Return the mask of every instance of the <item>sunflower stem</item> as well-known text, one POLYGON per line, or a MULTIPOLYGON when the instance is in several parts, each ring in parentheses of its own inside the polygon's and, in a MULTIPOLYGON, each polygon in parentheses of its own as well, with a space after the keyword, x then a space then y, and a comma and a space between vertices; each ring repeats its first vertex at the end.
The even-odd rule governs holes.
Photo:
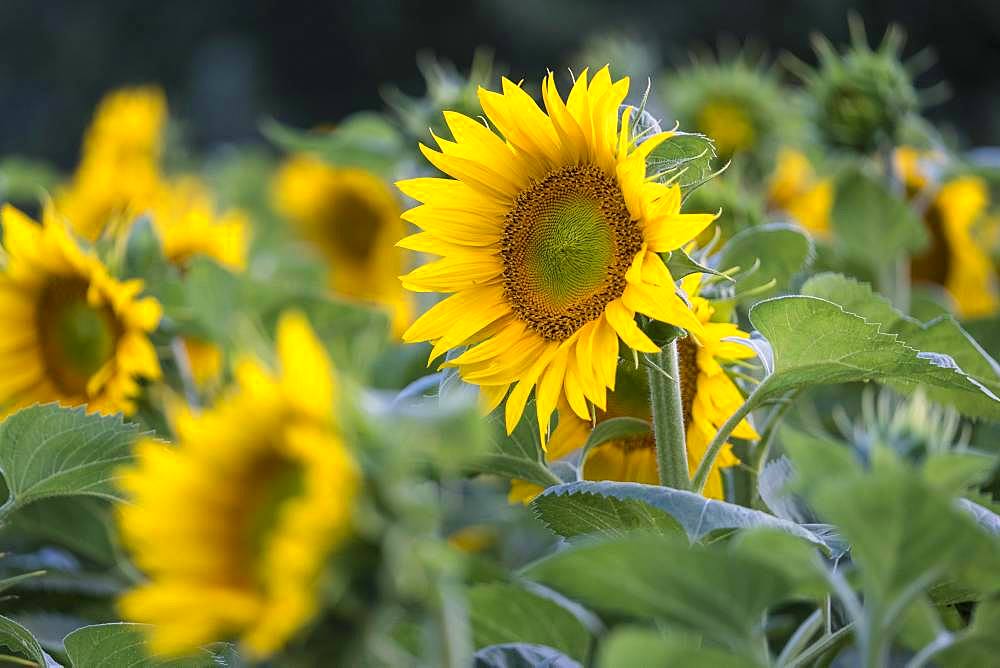
POLYGON ((660 483, 664 486, 684 490, 690 489, 691 484, 688 475, 686 440, 676 342, 674 339, 658 353, 648 355, 652 366, 647 366, 653 429, 660 483))

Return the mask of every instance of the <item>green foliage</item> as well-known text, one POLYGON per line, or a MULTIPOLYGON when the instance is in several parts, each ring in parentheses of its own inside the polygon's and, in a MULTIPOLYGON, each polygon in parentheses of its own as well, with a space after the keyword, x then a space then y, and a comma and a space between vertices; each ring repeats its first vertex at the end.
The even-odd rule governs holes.
POLYGON ((773 360, 766 360, 770 373, 755 393, 756 401, 813 385, 875 380, 893 383, 903 387, 925 386, 964 414, 975 416, 1000 416, 1000 402, 990 390, 964 372, 949 356, 934 352, 922 352, 905 344, 895 335, 881 332, 879 327, 827 300, 806 296, 776 298, 758 303, 751 309, 750 320, 771 345, 773 360))
POLYGON ((376 113, 359 112, 346 119, 331 130, 308 132, 291 129, 275 121, 269 121, 263 124, 262 130, 269 139, 287 151, 309 153, 332 165, 347 167, 358 167, 389 176, 399 160, 409 149, 400 131, 385 117, 376 113))
POLYGON ((741 231, 731 238, 720 251, 716 265, 723 270, 739 267, 741 271, 735 277, 734 293, 742 304, 748 304, 758 300, 787 290, 794 276, 808 267, 812 260, 814 250, 812 240, 798 228, 783 224, 768 224, 741 231))
POLYGON ((21 625, 6 617, 0 616, 0 650, 6 649, 15 656, 25 660, 33 662, 36 666, 45 667, 59 664, 54 664, 48 660, 45 654, 35 638, 21 625))
POLYGON ((634 529, 646 529, 665 534, 675 534, 682 529, 693 542, 721 530, 770 527, 782 530, 817 545, 822 545, 822 541, 812 533, 798 525, 762 512, 712 499, 690 492, 659 486, 634 483, 581 481, 550 487, 532 502, 536 514, 550 529, 567 538, 587 533, 619 534, 634 529))
POLYGON ((702 646, 694 639, 675 634, 667 635, 652 630, 635 627, 624 627, 613 632, 603 643, 597 664, 601 668, 618 668, 624 666, 709 666, 715 668, 751 668, 762 665, 746 657, 715 648, 702 646))
POLYGON ((10 496, 4 507, 7 513, 42 499, 63 496, 94 496, 115 500, 123 498, 114 484, 116 469, 131 460, 131 445, 139 433, 135 425, 126 423, 118 416, 87 415, 83 408, 69 409, 50 404, 27 408, 7 418, 0 426, 0 468, 10 496))
POLYGON ((482 584, 470 588, 467 595, 474 641, 477 648, 516 642, 543 645, 553 648, 581 662, 586 661, 591 641, 590 633, 581 621, 572 613, 551 599, 517 586, 505 584, 482 584))
POLYGON ((835 183, 835 191, 831 222, 837 242, 845 254, 862 262, 873 269, 878 269, 890 263, 901 253, 912 253, 924 249, 928 243, 928 235, 920 219, 911 207, 899 196, 889 190, 883 179, 878 178, 861 168, 847 168, 839 175, 835 183))
POLYGON ((672 136, 658 145, 647 157, 647 175, 665 183, 677 183, 685 191, 699 186, 712 177, 713 161, 717 156, 713 141, 707 136, 695 133, 675 132, 672 136))
POLYGON ((233 664, 226 661, 224 653, 217 654, 206 650, 195 656, 162 661, 152 659, 147 649, 143 626, 135 624, 113 623, 83 627, 66 636, 64 643, 72 668, 117 668, 128 665, 145 666, 160 668, 217 668, 233 664))

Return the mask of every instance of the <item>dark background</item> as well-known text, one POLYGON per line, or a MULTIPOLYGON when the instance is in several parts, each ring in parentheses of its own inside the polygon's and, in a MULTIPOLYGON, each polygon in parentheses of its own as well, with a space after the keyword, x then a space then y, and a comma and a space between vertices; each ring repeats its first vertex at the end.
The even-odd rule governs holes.
POLYGON ((547 68, 565 67, 587 34, 612 30, 631 33, 654 45, 663 63, 685 62, 689 48, 715 44, 720 35, 759 41, 776 53, 786 50, 812 63, 809 34, 818 30, 837 42, 847 40, 846 13, 854 8, 864 19, 870 35, 879 38, 890 20, 902 24, 908 35, 907 56, 928 45, 937 53, 937 65, 923 78, 928 84, 944 78, 952 87, 951 99, 927 112, 931 118, 953 124, 967 144, 1000 143, 1000 0, 890 0, 862 3, 822 0, 812 2, 727 0, 600 2, 596 0, 471 0, 257 1, 176 0, 169 2, 50 0, 0 0, 0 156, 19 154, 48 159, 65 168, 75 164, 80 137, 95 103, 107 89, 126 84, 157 82, 166 88, 173 114, 185 120, 187 137, 201 148, 231 141, 261 140, 256 126, 267 115, 302 128, 336 120, 354 110, 381 108, 380 85, 391 82, 414 94, 423 89, 414 54, 425 49, 466 68, 476 46, 489 45, 514 77, 539 78, 547 68))

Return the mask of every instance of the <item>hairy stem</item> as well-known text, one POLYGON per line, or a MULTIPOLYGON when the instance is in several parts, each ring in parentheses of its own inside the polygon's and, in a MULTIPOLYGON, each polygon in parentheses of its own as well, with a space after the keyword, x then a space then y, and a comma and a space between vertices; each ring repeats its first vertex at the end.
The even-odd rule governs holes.
POLYGON ((664 486, 685 490, 690 489, 688 471, 685 430, 677 354, 677 345, 674 339, 659 352, 648 356, 655 368, 647 367, 653 429, 660 482, 664 486))

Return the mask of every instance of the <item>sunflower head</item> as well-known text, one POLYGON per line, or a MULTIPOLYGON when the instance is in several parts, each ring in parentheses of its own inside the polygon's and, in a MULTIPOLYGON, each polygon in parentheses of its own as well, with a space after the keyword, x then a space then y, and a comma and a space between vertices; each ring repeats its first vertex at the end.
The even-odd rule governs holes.
POLYGON ((563 400, 582 418, 590 418, 588 403, 604 408, 607 389, 614 387, 620 339, 637 350, 651 352, 660 350, 635 323, 636 312, 701 334, 701 324, 676 292, 674 281, 658 253, 676 249, 700 233, 716 218, 711 214, 680 214, 680 187, 646 180, 646 155, 671 135, 661 132, 638 144, 631 130, 632 108, 620 108, 628 90, 628 79, 613 81, 606 67, 590 78, 585 70, 578 76, 566 101, 560 96, 552 73, 542 83, 545 112, 516 84, 504 78, 501 93, 480 89, 482 108, 497 133, 480 121, 455 112, 444 113, 454 141, 436 138, 440 151, 420 146, 432 165, 454 178, 418 178, 398 183, 404 193, 423 203, 403 216, 423 231, 403 239, 400 246, 442 257, 402 276, 403 285, 412 291, 453 293, 419 318, 404 334, 404 340, 433 342, 432 360, 453 347, 468 346, 467 350, 449 361, 466 381, 481 386, 489 410, 505 399, 507 431, 514 429, 534 388, 539 425, 546 425, 558 401, 563 400))
POLYGON ((825 142, 833 147, 867 153, 894 142, 906 121, 920 110, 919 98, 910 75, 900 60, 901 34, 891 26, 878 49, 871 49, 860 23, 852 23, 852 45, 842 55, 823 37, 815 40, 819 63, 818 69, 803 72, 812 106, 815 125, 825 142))
POLYGON ((249 230, 249 220, 244 212, 237 210, 219 211, 207 186, 195 177, 189 176, 168 184, 164 184, 150 209, 153 224, 162 244, 164 256, 169 262, 183 270, 194 257, 207 257, 234 271, 242 271, 246 267, 249 230))
POLYGON ((715 57, 710 54, 697 59, 690 65, 673 73, 666 79, 664 102, 682 126, 705 134, 713 140, 721 157, 728 158, 737 153, 750 152, 766 157, 779 141, 793 135, 801 127, 798 104, 789 104, 789 93, 782 89, 775 71, 748 52, 715 57))
POLYGON ((57 401, 67 406, 86 405, 91 411, 131 413, 141 378, 153 380, 160 376, 160 366, 148 336, 157 326, 161 313, 160 304, 151 298, 139 298, 144 284, 136 280, 121 282, 113 279, 97 257, 79 246, 51 208, 45 210, 44 223, 40 226, 8 204, 0 211, 7 262, 0 275, 0 317, 6 324, 0 354, 0 364, 5 370, 0 389, 0 402, 5 412, 38 402, 57 401))
POLYGON ((118 220, 127 220, 147 207, 156 199, 160 186, 159 160, 162 150, 162 137, 167 118, 167 106, 163 91, 154 87, 141 87, 115 91, 104 98, 98 106, 92 122, 85 135, 81 159, 71 182, 58 193, 57 202, 77 233, 93 241, 118 220))
POLYGON ((412 320, 412 303, 401 290, 397 277, 403 268, 404 253, 394 245, 405 232, 398 198, 381 178, 362 169, 333 167, 312 156, 301 154, 290 157, 275 176, 272 189, 275 206, 295 227, 299 235, 318 249, 330 265, 330 284, 333 291, 343 296, 380 305, 388 309, 392 315, 394 329, 399 334, 412 320))
POLYGON ((278 371, 248 359, 237 366, 237 387, 214 407, 199 414, 181 409, 172 417, 178 442, 173 446, 149 439, 136 446, 136 465, 121 471, 121 485, 133 502, 120 507, 118 519, 123 541, 149 579, 120 598, 121 612, 127 620, 151 624, 150 641, 155 654, 172 655, 193 651, 204 644, 237 636, 253 657, 265 657, 277 651, 317 615, 324 569, 330 555, 347 534, 360 478, 358 468, 338 431, 333 410, 336 388, 330 361, 303 316, 290 313, 279 321, 277 343, 278 371))
POLYGON ((830 234, 830 219, 834 195, 832 178, 819 178, 806 154, 796 149, 784 148, 779 152, 776 166, 768 184, 768 201, 771 208, 784 212, 805 229, 816 236, 825 237, 830 234))

